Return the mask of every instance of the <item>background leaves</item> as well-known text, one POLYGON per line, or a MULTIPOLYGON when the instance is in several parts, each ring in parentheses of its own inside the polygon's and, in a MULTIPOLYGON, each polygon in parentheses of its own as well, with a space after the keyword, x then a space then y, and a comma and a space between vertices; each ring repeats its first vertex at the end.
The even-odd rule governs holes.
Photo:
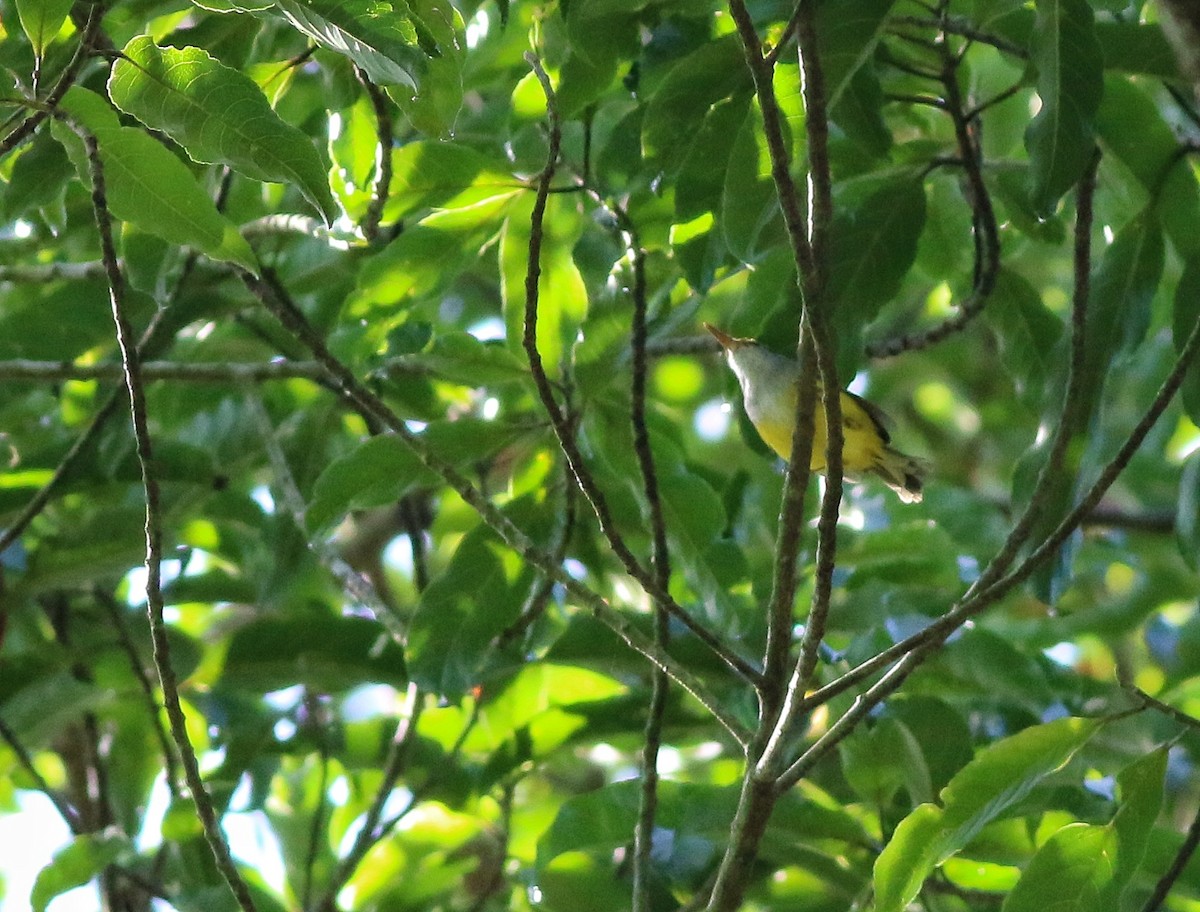
MULTIPOLYGON (((0 607, 0 815, 58 804, 73 835, 18 872, 4 867, 4 905, 56 908, 77 887, 106 908, 234 908, 165 734, 145 601, 144 504, 80 129, 96 136, 132 328, 143 337, 146 410, 162 497, 166 629, 185 722, 239 871, 260 909, 607 910, 631 907, 654 665, 638 650, 662 636, 659 659, 694 688, 667 687, 659 727, 657 808, 642 869, 643 909, 704 908, 746 790, 746 736, 760 721, 755 682, 766 638, 784 477, 744 416, 737 387, 701 322, 794 352, 802 304, 762 111, 730 5, 707 0, 387 0, 111 4, 94 27, 67 6, 0 0, 0 68, 0 456, 0 607), (670 557, 666 590, 682 612, 656 631, 651 596, 653 524, 633 420, 634 317, 645 310, 645 427, 670 557), (528 258, 541 241, 537 343, 563 423, 552 428, 523 347, 528 258), (555 90, 563 144, 540 225, 532 210, 548 152, 549 106, 524 54, 533 50, 555 90), (602 494, 604 529, 579 484, 581 474, 602 494), (323 349, 347 371, 331 378, 323 349)), ((803 222, 812 127, 827 127, 834 207, 825 287, 843 381, 891 414, 894 444, 930 464, 924 503, 904 506, 872 480, 846 483, 827 627, 810 690, 821 694, 780 745, 785 762, 822 748, 762 819, 754 861, 738 862, 742 907, 781 910, 1037 908, 1140 909, 1175 858, 1194 813, 1200 636, 1197 569, 1200 375, 1194 365, 1113 486, 1045 565, 970 619, 832 749, 828 738, 875 676, 841 689, 845 673, 946 615, 1004 547, 1062 420, 1071 436, 1016 565, 1044 541, 1130 436, 1193 333, 1198 311, 1196 108, 1153 6, 1109 0, 921 4, 907 0, 823 0, 815 9, 829 123, 807 122, 790 4, 764 0, 746 11, 774 62, 770 77, 803 222), (1076 274, 1089 276, 1081 406, 1063 418, 1076 274), (1101 153, 1088 257, 1075 262, 1076 183, 1097 148, 1101 153), (987 203, 995 217, 998 264, 989 260, 987 203)), ((805 530, 791 636, 809 624, 817 536, 805 530)), ((1200 899, 1194 861, 1174 882, 1164 908, 1182 911, 1200 899)))

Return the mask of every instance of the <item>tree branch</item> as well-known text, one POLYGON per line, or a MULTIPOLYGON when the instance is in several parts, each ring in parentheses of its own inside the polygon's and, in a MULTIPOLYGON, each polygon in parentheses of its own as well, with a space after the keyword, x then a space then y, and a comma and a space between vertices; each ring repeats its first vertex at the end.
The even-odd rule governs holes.
POLYGON ((95 135, 73 123, 72 127, 84 141, 92 187, 92 204, 99 234, 118 346, 122 355, 137 457, 146 501, 146 593, 155 661, 173 737, 179 750, 185 777, 208 843, 217 866, 243 912, 255 912, 255 905, 247 885, 234 863, 220 826, 212 801, 205 787, 187 729, 174 669, 170 660, 170 646, 166 631, 161 583, 162 539, 160 492, 156 475, 137 345, 124 310, 124 280, 118 265, 106 195, 103 167, 95 135))

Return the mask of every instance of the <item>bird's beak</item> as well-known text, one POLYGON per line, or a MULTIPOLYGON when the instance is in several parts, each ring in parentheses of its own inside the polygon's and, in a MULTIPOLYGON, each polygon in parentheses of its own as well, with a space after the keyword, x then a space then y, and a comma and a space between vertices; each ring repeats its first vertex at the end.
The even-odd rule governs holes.
POLYGON ((731 352, 746 345, 748 340, 741 339, 730 336, 722 330, 706 322, 702 324, 708 332, 713 335, 724 349, 731 352))

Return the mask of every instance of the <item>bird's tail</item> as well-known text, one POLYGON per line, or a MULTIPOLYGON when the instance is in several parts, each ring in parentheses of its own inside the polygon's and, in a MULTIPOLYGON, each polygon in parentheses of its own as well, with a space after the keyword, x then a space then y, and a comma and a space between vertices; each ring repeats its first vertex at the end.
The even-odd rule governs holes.
POLYGON ((886 445, 870 470, 896 492, 903 503, 916 503, 921 501, 923 496, 923 479, 926 472, 926 465, 919 460, 902 453, 886 445))

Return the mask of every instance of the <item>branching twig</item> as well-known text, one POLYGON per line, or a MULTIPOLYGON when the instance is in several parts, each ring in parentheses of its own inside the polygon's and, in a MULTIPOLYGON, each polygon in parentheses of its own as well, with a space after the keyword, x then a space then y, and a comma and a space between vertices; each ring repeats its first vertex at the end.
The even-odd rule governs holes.
POLYGON ((380 826, 385 806, 397 782, 404 771, 423 705, 420 692, 415 684, 410 684, 406 692, 406 703, 399 723, 390 742, 382 773, 382 780, 351 847, 339 863, 315 908, 329 912, 336 910, 336 896, 354 873, 372 847, 385 836, 388 828, 380 826))
POLYGON ((75 81, 84 63, 92 53, 105 10, 105 4, 97 2, 90 6, 87 22, 81 32, 80 41, 70 61, 51 91, 38 108, 7 135, 0 140, 0 158, 13 150, 49 116, 75 81))
POLYGON ((958 79, 959 62, 953 55, 945 41, 938 44, 944 62, 940 75, 945 101, 944 109, 952 120, 957 144, 966 180, 966 194, 974 216, 975 242, 975 263, 973 287, 966 300, 960 303, 956 315, 929 329, 866 345, 866 354, 873 358, 883 358, 927 347, 963 330, 984 308, 994 288, 1000 265, 999 230, 988 190, 983 180, 979 146, 971 132, 971 115, 966 113, 958 79))
POLYGON ((148 423, 144 388, 141 380, 138 348, 124 310, 124 280, 118 265, 106 195, 103 168, 96 139, 91 133, 72 124, 84 142, 92 188, 92 203, 101 243, 118 346, 122 354, 137 456, 146 500, 146 589, 154 656, 173 737, 179 750, 185 777, 208 843, 217 865, 243 912, 255 912, 255 905, 247 885, 234 863, 220 826, 211 798, 205 787, 187 729, 175 672, 170 660, 170 647, 166 632, 161 584, 162 536, 160 495, 148 423))
POLYGON ((797 559, 802 528, 804 495, 810 479, 818 373, 821 381, 821 405, 827 431, 825 461, 828 478, 819 521, 818 576, 805 639, 807 647, 791 680, 797 685, 822 638, 836 550, 836 526, 842 491, 842 423, 839 385, 825 297, 827 240, 832 221, 832 184, 828 151, 828 126, 824 80, 817 47, 814 3, 800 0, 794 19, 800 55, 808 151, 808 219, 804 219, 799 191, 791 177, 791 161, 774 92, 772 61, 762 55, 757 33, 743 0, 731 0, 730 9, 754 82, 762 117, 776 194, 782 209, 803 298, 799 349, 801 369, 789 463, 781 507, 759 724, 748 756, 738 808, 708 904, 709 912, 726 912, 740 906, 747 875, 779 794, 773 782, 783 742, 795 716, 782 710, 796 695, 783 687, 789 653, 792 606, 795 596, 797 559))
POLYGON ((323 340, 300 312, 276 294, 269 284, 244 272, 242 278, 249 290, 322 364, 334 385, 345 398, 372 420, 387 428, 405 443, 423 465, 435 473, 481 516, 485 523, 499 534, 506 544, 530 564, 562 585, 569 595, 612 630, 631 648, 665 670, 703 705, 738 742, 744 745, 746 736, 740 723, 709 691, 701 681, 660 650, 624 616, 599 595, 575 580, 547 554, 533 544, 526 535, 455 468, 432 453, 424 442, 375 394, 363 385, 351 371, 329 351, 323 340))

